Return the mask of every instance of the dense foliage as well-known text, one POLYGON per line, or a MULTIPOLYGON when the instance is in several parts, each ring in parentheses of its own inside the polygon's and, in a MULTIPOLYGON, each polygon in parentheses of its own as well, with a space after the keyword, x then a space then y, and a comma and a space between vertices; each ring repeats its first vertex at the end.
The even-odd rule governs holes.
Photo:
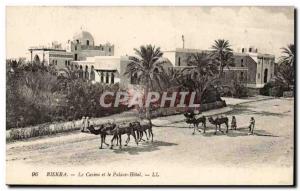
POLYGON ((102 108, 99 103, 100 96, 105 91, 112 91, 114 92, 119 90, 118 84, 113 85, 93 84, 77 77, 76 71, 72 71, 75 75, 57 75, 57 71, 51 66, 44 66, 40 64, 34 64, 26 63, 22 60, 7 60, 7 67, 6 74, 7 78, 6 85, 7 89, 6 96, 6 107, 7 129, 21 127, 43 123, 64 120, 73 120, 81 118, 83 116, 98 117, 120 112, 126 110, 128 107, 110 108, 102 108))

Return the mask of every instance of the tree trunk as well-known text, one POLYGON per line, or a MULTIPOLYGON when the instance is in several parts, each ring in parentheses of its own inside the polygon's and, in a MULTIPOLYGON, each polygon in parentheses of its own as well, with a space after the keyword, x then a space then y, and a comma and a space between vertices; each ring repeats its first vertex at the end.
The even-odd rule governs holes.
POLYGON ((144 92, 144 96, 145 100, 144 103, 145 111, 145 115, 146 119, 150 119, 151 118, 150 113, 150 104, 148 108, 146 105, 146 103, 149 90, 149 82, 147 82, 145 86, 144 92))

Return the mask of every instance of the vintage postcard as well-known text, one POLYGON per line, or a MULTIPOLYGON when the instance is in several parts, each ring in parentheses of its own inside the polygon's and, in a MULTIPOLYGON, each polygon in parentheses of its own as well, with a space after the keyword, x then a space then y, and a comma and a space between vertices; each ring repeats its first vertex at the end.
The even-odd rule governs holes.
POLYGON ((294 133, 295 47, 294 40, 295 22, 294 7, 203 7, 199 6, 181 7, 113 7, 13 6, 6 6, 6 185, 136 185, 200 185, 294 185, 294 159, 295 137, 294 133))

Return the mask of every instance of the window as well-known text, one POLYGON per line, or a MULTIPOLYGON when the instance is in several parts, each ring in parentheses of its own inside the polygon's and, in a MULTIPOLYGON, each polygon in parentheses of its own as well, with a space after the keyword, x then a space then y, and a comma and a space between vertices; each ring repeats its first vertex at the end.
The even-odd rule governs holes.
POLYGON ((86 43, 87 46, 89 46, 89 40, 87 40, 86 43))
POLYGON ((78 39, 76 40, 77 44, 79 44, 79 40, 78 39))
POLYGON ((111 73, 111 84, 114 84, 114 75, 115 74, 111 73))
POLYGON ((182 65, 181 64, 181 59, 182 58, 178 57, 178 66, 182 65))
POLYGON ((240 81, 243 81, 244 79, 244 72, 241 72, 240 75, 240 81))
POLYGON ((109 48, 109 52, 111 52, 111 48, 109 48))
POLYGON ((260 73, 258 73, 258 79, 260 79, 260 73))
POLYGON ((105 73, 101 72, 101 83, 105 82, 104 81, 104 74, 105 73))
POLYGON ((241 67, 244 67, 243 60, 242 58, 241 61, 241 67))
POLYGON ((92 64, 91 69, 90 79, 93 81, 95 80, 95 75, 94 66, 92 64))
POLYGON ((249 48, 249 52, 252 52, 252 48, 249 48))
POLYGON ((76 53, 75 56, 74 60, 77 61, 78 57, 78 55, 76 53))
POLYGON ((89 77, 88 66, 86 66, 85 69, 85 76, 84 74, 85 79, 89 79, 89 77))
POLYGON ((66 59, 65 64, 66 67, 68 64, 66 59))
POLYGON ((242 53, 244 53, 244 48, 242 48, 242 53))
POLYGON ((77 45, 75 45, 74 49, 77 50, 77 45))
POLYGON ((109 73, 107 71, 106 76, 106 83, 109 83, 109 73))
POLYGON ((264 72, 264 83, 267 83, 268 79, 268 69, 265 69, 264 72))

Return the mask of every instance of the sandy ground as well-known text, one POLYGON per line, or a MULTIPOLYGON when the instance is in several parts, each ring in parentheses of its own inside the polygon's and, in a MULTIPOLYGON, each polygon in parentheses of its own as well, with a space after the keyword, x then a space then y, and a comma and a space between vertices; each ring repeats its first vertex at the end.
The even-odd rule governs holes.
MULTIPOLYGON (((292 184, 293 166, 293 141, 294 116, 293 99, 272 99, 253 102, 244 103, 232 101, 232 110, 223 110, 230 119, 232 115, 236 115, 238 128, 236 131, 231 130, 227 135, 219 132, 215 136, 213 127, 209 122, 206 134, 198 133, 192 136, 192 131, 184 121, 183 115, 176 115, 154 119, 154 142, 143 142, 137 147, 132 140, 128 146, 120 150, 117 146, 112 150, 107 147, 101 150, 99 149, 100 137, 91 134, 76 132, 49 137, 16 142, 7 144, 7 183, 37 183, 42 182, 50 184, 159 184, 292 184), (127 172, 131 171, 143 173, 144 179, 124 177, 117 177, 113 179, 108 177, 96 178, 79 178, 78 172, 96 172, 118 171, 127 172), (69 178, 45 177, 31 178, 32 171, 38 171, 43 174, 49 171, 60 171, 67 172, 69 178), (247 127, 251 116, 256 119, 255 135, 248 135, 247 127), (144 177, 150 174, 157 172, 161 177, 152 178, 144 177)), ((107 142, 111 141, 109 136, 107 142)))

